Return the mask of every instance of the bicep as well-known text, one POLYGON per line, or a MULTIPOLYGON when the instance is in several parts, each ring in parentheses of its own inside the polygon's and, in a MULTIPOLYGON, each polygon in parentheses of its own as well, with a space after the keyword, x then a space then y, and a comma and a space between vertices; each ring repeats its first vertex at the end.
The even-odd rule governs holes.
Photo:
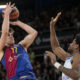
POLYGON ((53 51, 61 60, 65 61, 67 57, 71 57, 72 56, 60 47, 58 47, 53 50, 53 51))
POLYGON ((33 34, 31 34, 27 36, 20 42, 18 43, 20 44, 24 47, 27 48, 32 44, 37 35, 33 34))

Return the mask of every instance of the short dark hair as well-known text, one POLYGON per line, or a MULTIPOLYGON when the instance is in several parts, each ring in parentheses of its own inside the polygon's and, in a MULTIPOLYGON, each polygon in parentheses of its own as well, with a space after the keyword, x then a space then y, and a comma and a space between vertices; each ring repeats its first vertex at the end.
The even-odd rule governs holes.
MULTIPOLYGON (((14 33, 14 31, 11 27, 9 30, 9 33, 14 33)), ((2 34, 2 31, 0 31, 0 38, 2 34)))
POLYGON ((76 35, 75 38, 76 43, 80 46, 80 33, 76 35))

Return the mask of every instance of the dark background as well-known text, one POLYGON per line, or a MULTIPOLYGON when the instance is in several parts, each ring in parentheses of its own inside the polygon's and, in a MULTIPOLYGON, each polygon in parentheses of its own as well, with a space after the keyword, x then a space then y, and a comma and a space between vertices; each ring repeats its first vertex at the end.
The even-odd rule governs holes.
MULTIPOLYGON (((61 11, 62 13, 62 14, 59 19, 57 23, 56 24, 56 33, 58 37, 58 39, 62 48, 66 51, 67 51, 69 44, 73 40, 74 36, 80 32, 80 0, 0 0, 0 4, 5 4, 10 1, 15 3, 18 9, 19 9, 20 15, 19 19, 25 23, 29 24, 31 26, 37 30, 38 31, 38 35, 36 39, 32 45, 28 50, 31 62, 34 68, 34 71, 36 75, 38 80, 61 80, 61 72, 54 68, 50 62, 49 58, 46 58, 45 53, 46 50, 48 50, 52 51, 50 44, 50 38, 49 23, 52 16, 54 17, 58 14, 57 13, 61 11)), ((16 43, 17 43, 21 40, 26 36, 26 32, 19 28, 20 27, 15 27, 11 26, 15 31, 14 38, 15 36, 16 43)), ((0 71, 1 77, 0 75, 0 80, 7 80, 6 77, 6 72, 2 65, 0 63, 0 67, 1 73, 0 71)), ((65 63, 58 58, 57 59, 61 64, 65 63)), ((0 18, 0 25, 2 25, 2 18, 0 18)), ((1 26, 0 28, 1 30, 1 26)))

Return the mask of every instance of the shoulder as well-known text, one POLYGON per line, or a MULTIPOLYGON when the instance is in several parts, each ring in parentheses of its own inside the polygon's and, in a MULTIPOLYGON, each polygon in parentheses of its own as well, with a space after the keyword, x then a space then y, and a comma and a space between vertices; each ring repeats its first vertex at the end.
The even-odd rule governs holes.
POLYGON ((80 53, 79 55, 78 53, 74 55, 73 58, 74 61, 80 61, 80 53))
POLYGON ((74 68, 79 66, 80 68, 80 54, 75 54, 73 57, 73 65, 72 63, 73 67, 74 68))
POLYGON ((24 49, 26 52, 27 50, 27 48, 26 48, 22 45, 19 43, 18 45, 17 43, 17 48, 24 49))

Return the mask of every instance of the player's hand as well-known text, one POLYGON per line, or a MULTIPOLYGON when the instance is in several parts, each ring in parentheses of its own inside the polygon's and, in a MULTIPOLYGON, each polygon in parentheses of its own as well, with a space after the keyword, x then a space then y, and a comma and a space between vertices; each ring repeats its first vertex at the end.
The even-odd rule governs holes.
POLYGON ((50 23, 51 26, 54 26, 56 23, 61 14, 61 13, 60 11, 54 19, 52 16, 50 23))
POLYGON ((6 7, 3 11, 4 14, 7 15, 5 14, 9 15, 14 8, 15 6, 14 5, 16 4, 11 4, 11 2, 10 2, 6 4, 6 7))
POLYGON ((18 19, 17 21, 16 21, 11 22, 10 20, 10 24, 15 26, 19 24, 20 21, 18 19))
POLYGON ((53 53, 49 51, 45 51, 45 52, 47 55, 47 57, 48 55, 51 60, 51 62, 53 65, 56 61, 56 57, 53 53))

